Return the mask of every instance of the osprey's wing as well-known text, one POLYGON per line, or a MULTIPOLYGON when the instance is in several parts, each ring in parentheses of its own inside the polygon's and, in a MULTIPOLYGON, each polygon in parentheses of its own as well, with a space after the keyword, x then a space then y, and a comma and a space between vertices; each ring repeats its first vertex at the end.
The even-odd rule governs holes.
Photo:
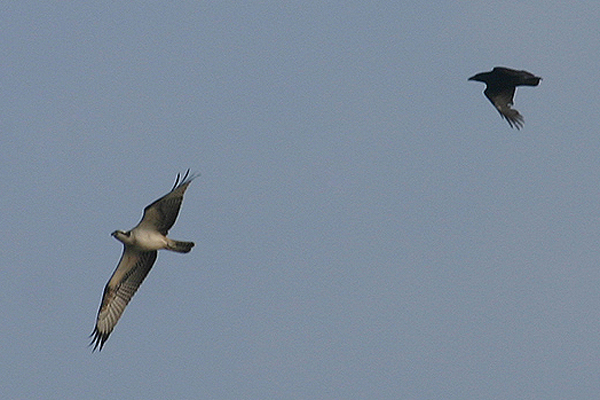
POLYGON ((100 351, 117 323, 127 305, 152 267, 157 257, 157 251, 147 252, 139 252, 129 249, 126 245, 121 259, 111 278, 105 287, 101 304, 97 317, 97 321, 92 336, 92 342, 89 344, 94 346, 94 350, 99 349, 100 351))
POLYGON ((524 118, 517 110, 512 108, 515 90, 515 86, 503 87, 492 87, 488 86, 484 92, 485 95, 496 108, 502 117, 506 119, 510 127, 520 129, 524 123, 524 118))
POLYGON ((180 176, 178 173, 173 189, 169 193, 155 201, 144 209, 144 213, 142 219, 138 225, 157 230, 162 234, 167 235, 168 231, 174 224, 179 212, 183 200, 183 196, 189 185, 198 175, 189 176, 189 169, 179 183, 180 176))

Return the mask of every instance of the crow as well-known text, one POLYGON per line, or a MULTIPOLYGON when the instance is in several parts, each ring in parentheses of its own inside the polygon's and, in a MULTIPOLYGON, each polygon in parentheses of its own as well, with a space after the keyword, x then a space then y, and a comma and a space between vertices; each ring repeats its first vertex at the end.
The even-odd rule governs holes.
POLYGON ((510 127, 520 129, 524 123, 524 118, 517 110, 512 108, 514 95, 517 86, 537 86, 542 78, 536 76, 524 70, 520 71, 502 67, 495 67, 492 71, 488 72, 479 73, 469 78, 469 80, 484 82, 486 86, 484 94, 495 107, 503 118, 506 119, 510 127))

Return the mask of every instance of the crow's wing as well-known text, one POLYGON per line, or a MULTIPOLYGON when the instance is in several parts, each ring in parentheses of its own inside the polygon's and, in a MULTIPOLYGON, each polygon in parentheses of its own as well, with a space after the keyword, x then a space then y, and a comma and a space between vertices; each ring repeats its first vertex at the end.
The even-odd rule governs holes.
POLYGON ((484 92, 485 95, 495 107, 503 118, 506 119, 511 128, 515 128, 519 130, 524 124, 524 118, 517 110, 512 108, 514 95, 515 91, 515 87, 511 86, 501 87, 490 87, 488 86, 484 92))

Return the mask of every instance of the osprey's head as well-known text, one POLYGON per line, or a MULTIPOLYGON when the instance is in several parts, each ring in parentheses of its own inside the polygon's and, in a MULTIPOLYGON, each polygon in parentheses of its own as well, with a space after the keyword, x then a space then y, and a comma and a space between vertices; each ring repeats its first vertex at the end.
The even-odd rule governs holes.
POLYGON ((118 240, 125 244, 130 243, 131 241, 131 231, 125 231, 117 230, 113 232, 112 232, 111 236, 115 237, 118 240))

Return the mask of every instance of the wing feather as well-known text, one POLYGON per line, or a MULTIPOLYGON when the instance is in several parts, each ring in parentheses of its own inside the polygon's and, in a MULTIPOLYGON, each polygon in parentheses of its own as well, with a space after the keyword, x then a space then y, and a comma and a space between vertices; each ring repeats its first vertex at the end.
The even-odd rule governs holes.
POLYGON ((495 107, 503 118, 507 121, 510 127, 514 127, 518 130, 524 125, 524 118, 517 110, 512 108, 515 90, 515 86, 497 87, 490 88, 489 85, 484 92, 485 95, 495 107))
POLYGON ((151 228, 158 230, 162 235, 167 235, 169 229, 174 225, 182 204, 184 194, 192 180, 198 176, 196 174, 189 176, 189 169, 179 184, 180 175, 178 175, 173 188, 169 193, 155 201, 144 209, 144 213, 142 219, 138 225, 139 226, 151 228))
POLYGON ((129 302, 151 269, 157 257, 157 251, 147 252, 140 252, 132 250, 126 246, 120 261, 109 281, 105 287, 101 304, 97 317, 97 321, 94 330, 91 335, 93 337, 90 345, 94 346, 94 350, 101 350, 104 344, 120 318, 129 302))

